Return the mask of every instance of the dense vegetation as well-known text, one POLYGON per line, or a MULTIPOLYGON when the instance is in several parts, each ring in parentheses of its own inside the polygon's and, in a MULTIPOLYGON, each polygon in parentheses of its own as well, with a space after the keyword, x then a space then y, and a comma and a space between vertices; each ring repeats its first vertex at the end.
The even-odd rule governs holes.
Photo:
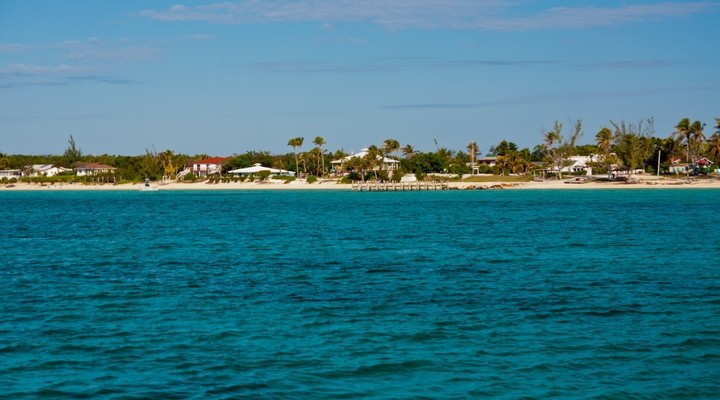
MULTIPOLYGON (((572 155, 594 155, 596 160, 593 166, 599 174, 608 171, 612 166, 631 171, 641 169, 654 174, 659 163, 662 172, 666 172, 673 162, 692 165, 695 172, 704 173, 710 164, 720 165, 720 118, 715 119, 714 134, 706 136, 704 123, 683 117, 674 128, 673 134, 665 138, 655 137, 654 121, 650 119, 632 123, 612 121, 595 134, 593 144, 577 145, 578 140, 584 135, 581 120, 571 121, 570 130, 557 120, 551 130, 542 132, 542 142, 532 149, 519 147, 511 141, 503 140, 487 149, 484 157, 496 157, 494 166, 480 165, 477 172, 502 175, 530 173, 536 167, 562 167, 572 155)), ((351 159, 344 167, 349 179, 396 179, 409 172, 420 176, 433 173, 464 174, 472 172, 471 168, 480 158, 481 150, 475 141, 471 142, 466 149, 454 150, 439 147, 433 152, 418 152, 410 143, 403 146, 395 139, 388 139, 381 145, 368 146, 368 157, 351 159), (399 161, 399 170, 390 175, 381 161, 384 156, 399 161)), ((63 155, 10 155, 0 153, 0 169, 19 169, 30 175, 29 166, 36 164, 50 164, 71 168, 87 163, 101 163, 116 167, 113 177, 114 181, 140 181, 144 179, 174 179, 177 173, 191 164, 193 160, 208 158, 206 154, 175 154, 171 149, 160 152, 147 150, 146 154, 134 156, 114 155, 86 155, 76 144, 71 135, 63 155)), ((303 152, 304 137, 291 138, 286 145, 292 148, 292 153, 272 154, 266 151, 250 151, 234 155, 224 164, 223 172, 256 164, 295 171, 301 176, 323 177, 333 173, 330 162, 348 155, 341 151, 328 152, 324 138, 318 136, 312 141, 313 147, 303 152)), ((52 178, 56 180, 81 180, 71 172, 52 178)), ((24 179, 42 181, 42 177, 24 179)))

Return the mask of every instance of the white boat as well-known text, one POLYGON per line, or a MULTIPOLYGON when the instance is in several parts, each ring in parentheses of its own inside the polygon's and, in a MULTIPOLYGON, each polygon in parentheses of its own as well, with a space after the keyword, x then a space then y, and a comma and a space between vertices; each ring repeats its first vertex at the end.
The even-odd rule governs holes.
POLYGON ((140 191, 157 191, 159 190, 158 186, 150 183, 149 179, 146 179, 144 184, 140 185, 140 191))

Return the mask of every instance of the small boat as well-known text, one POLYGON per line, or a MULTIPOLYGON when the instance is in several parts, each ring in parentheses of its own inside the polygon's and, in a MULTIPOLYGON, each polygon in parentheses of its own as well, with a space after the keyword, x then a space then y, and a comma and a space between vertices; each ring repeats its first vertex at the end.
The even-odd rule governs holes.
POLYGON ((155 185, 151 184, 149 179, 145 179, 145 183, 142 185, 140 185, 140 191, 157 191, 160 189, 155 185))

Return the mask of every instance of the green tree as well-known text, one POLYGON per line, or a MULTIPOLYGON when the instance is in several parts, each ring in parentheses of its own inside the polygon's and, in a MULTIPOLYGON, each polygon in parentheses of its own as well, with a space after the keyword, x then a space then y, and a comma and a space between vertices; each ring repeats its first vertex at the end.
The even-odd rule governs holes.
POLYGON ((9 169, 9 160, 7 154, 1 153, 0 154, 0 169, 9 169))
POLYGON ((416 174, 439 173, 443 172, 448 169, 447 159, 436 152, 430 153, 419 153, 414 155, 412 159, 412 169, 416 174))
POLYGON ((299 148, 301 148, 304 141, 304 137, 295 137, 297 138, 293 138, 288 141, 287 145, 292 147, 295 155, 295 159, 296 175, 297 177, 299 174, 299 166, 297 150, 299 148))
POLYGON ((402 149, 403 154, 405 157, 406 158, 411 158, 416 152, 416 151, 415 147, 409 144, 406 144, 402 149))
POLYGON ((156 180, 162 177, 162 168, 160 160, 158 156, 155 151, 151 151, 146 148, 146 154, 142 161, 140 165, 140 173, 143 178, 151 179, 156 180))
POLYGON ((382 171, 382 166, 384 165, 383 152, 381 149, 374 145, 370 145, 367 150, 367 154, 363 158, 363 162, 364 170, 370 171, 370 170, 374 171, 376 181, 379 179, 378 170, 382 171))
POLYGON ((163 175, 163 180, 171 180, 176 178, 178 172, 179 166, 175 161, 175 153, 171 150, 168 149, 163 152, 158 154, 157 156, 162 169, 163 175))
MULTIPOLYGON (((673 135, 680 143, 684 145, 686 153, 686 161, 688 165, 696 163, 700 153, 702 144, 704 143, 705 139, 703 132, 704 124, 697 120, 691 123, 689 118, 682 118, 675 127, 673 135)), ((689 167, 687 171, 689 175, 689 167)))
POLYGON ((384 141, 383 148, 385 155, 386 156, 390 156, 394 154, 395 152, 400 150, 400 144, 398 140, 392 139, 388 139, 384 141))
POLYGON ((402 148, 402 152, 404 157, 401 161, 401 164, 404 170, 411 173, 413 172, 413 169, 411 161, 412 157, 416 154, 416 150, 414 146, 407 144, 402 148))
POLYGON ((317 135, 312 142, 317 146, 317 154, 320 160, 318 164, 320 165, 320 171, 319 175, 321 176, 325 174, 325 156, 324 158, 325 151, 323 147, 326 143, 325 139, 317 135))
POLYGON ((650 118, 645 121, 641 120, 636 124, 628 123, 621 121, 618 123, 611 121, 613 127, 615 132, 613 138, 614 144, 617 149, 617 155, 619 160, 628 171, 628 179, 630 179, 633 171, 641 167, 650 155, 653 148, 654 120, 650 118))
POLYGON ((708 153, 710 157, 715 161, 716 168, 720 168, 720 118, 715 118, 716 124, 715 129, 717 130, 711 136, 708 141, 708 153))
POLYGON ((558 179, 562 179, 562 169, 566 161, 572 154, 576 142, 582 135, 582 124, 580 119, 573 122, 573 130, 566 136, 562 134, 563 124, 556 120, 552 130, 543 132, 543 139, 544 151, 547 159, 557 172, 558 179))
POLYGON ((68 141, 68 146, 65 150, 63 154, 63 160, 64 166, 70 168, 74 167, 82 160, 83 156, 82 150, 77 146, 74 138, 71 134, 68 141))
POLYGON ((608 127, 602 127, 595 136, 595 141, 597 148, 599 154, 601 159, 600 162, 606 169, 609 177, 611 172, 611 166, 614 161, 611 151, 612 151, 613 139, 613 133, 608 127))
POLYGON ((470 161, 471 167, 475 167, 477 159, 477 156, 480 150, 476 142, 477 141, 473 141, 468 144, 467 148, 469 157, 470 157, 470 161))

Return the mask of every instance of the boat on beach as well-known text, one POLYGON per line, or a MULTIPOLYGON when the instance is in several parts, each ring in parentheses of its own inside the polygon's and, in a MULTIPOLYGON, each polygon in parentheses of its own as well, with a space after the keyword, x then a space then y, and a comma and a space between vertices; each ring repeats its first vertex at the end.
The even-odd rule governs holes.
POLYGON ((157 185, 153 184, 150 183, 149 179, 145 179, 145 180, 144 184, 140 185, 140 191, 158 191, 159 189, 157 185))

